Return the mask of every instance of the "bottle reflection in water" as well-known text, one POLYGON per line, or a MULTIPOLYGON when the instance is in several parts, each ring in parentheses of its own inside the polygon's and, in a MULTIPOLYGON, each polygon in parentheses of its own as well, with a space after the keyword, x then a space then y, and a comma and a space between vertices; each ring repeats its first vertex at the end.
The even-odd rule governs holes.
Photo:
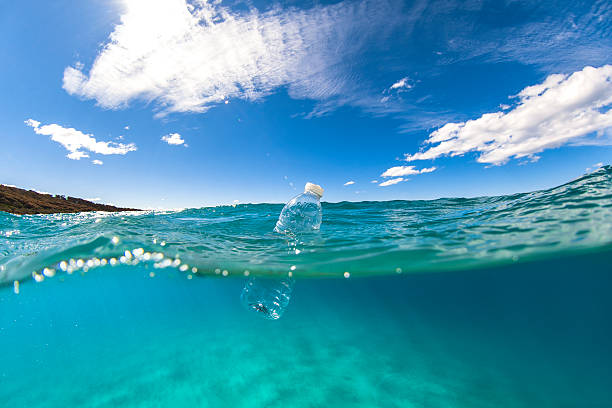
POLYGON ((276 279, 272 278, 260 278, 251 277, 247 281, 241 295, 241 301, 245 308, 257 314, 266 319, 275 320, 280 318, 289 304, 294 282, 291 278, 276 279))

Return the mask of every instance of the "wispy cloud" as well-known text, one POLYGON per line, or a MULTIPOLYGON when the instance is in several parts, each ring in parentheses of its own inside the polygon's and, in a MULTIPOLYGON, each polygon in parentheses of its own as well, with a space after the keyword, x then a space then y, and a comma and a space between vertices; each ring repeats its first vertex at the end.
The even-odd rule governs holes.
POLYGON ((186 142, 185 141, 181 136, 179 133, 173 133, 162 136, 161 140, 165 142, 170 145, 182 145, 186 142))
MULTIPOLYGON (((543 83, 525 88, 517 96, 519 103, 509 111, 484 114, 478 119, 455 123, 448 123, 429 135, 425 143, 430 146, 420 152, 406 155, 406 161, 435 159, 444 156, 459 156, 469 152, 478 152, 477 162, 499 165, 506 162, 511 158, 521 158, 526 157, 537 161, 537 154, 547 149, 558 147, 571 142, 575 143, 581 138, 604 130, 612 126, 612 65, 606 65, 599 68, 587 67, 568 76, 557 74, 549 76, 543 83)), ((592 143, 596 138, 592 137, 588 143, 592 143)))
POLYGON ((133 100, 154 101, 163 114, 171 112, 203 112, 232 98, 256 100, 285 85, 291 97, 324 100, 348 94, 347 87, 354 86, 345 69, 350 64, 348 57, 356 54, 371 37, 388 31, 387 27, 394 24, 388 1, 345 1, 334 5, 317 6, 307 10, 277 6, 263 13, 252 7, 248 12, 235 11, 216 2, 175 0, 127 0, 125 12, 88 72, 78 63, 64 70, 63 87, 68 93, 88 99, 95 99, 100 106, 113 109, 124 108, 133 100))
POLYGON ((413 85, 409 82, 410 80, 407 76, 394 83, 388 88, 383 91, 384 96, 379 101, 388 108, 387 103, 392 100, 397 98, 400 94, 413 88, 413 85))
POLYGON ((395 90, 410 89, 414 86, 413 85, 409 83, 409 79, 408 77, 404 77, 390 86, 389 90, 395 90))
POLYGON ((379 184, 379 186, 384 186, 382 187, 393 185, 401 182, 405 180, 404 178, 400 177, 398 178, 396 178, 385 181, 379 184))
POLYGON ((477 58, 492 63, 512 61, 531 66, 536 66, 546 72, 574 71, 587 65, 601 65, 609 63, 609 56, 612 51, 609 22, 612 18, 612 4, 606 0, 594 0, 590 2, 561 2, 553 0, 543 0, 536 2, 516 2, 496 3, 495 8, 505 7, 508 12, 521 14, 525 16, 520 23, 490 26, 480 24, 474 20, 484 13, 492 11, 491 3, 475 1, 463 7, 453 0, 433 1, 429 3, 425 13, 429 29, 436 31, 446 43, 441 45, 445 54, 439 60, 441 64, 452 64, 477 58))
POLYGON ((315 106, 297 115, 308 118, 325 115, 341 106, 353 106, 375 116, 390 115, 401 119, 404 131, 420 131, 459 119, 434 95, 423 95, 414 84, 434 80, 450 66, 487 62, 517 62, 543 73, 575 71, 587 64, 598 66, 609 62, 612 49, 609 24, 612 8, 609 1, 596 0, 586 7, 580 2, 558 4, 554 1, 493 3, 478 1, 439 0, 406 2, 398 0, 343 0, 331 5, 316 5, 310 8, 284 7, 285 2, 259 10, 255 7, 230 8, 227 2, 199 0, 124 0, 124 12, 90 67, 77 63, 64 70, 63 87, 70 94, 95 101, 104 108, 121 109, 137 102, 148 103, 161 115, 177 112, 204 112, 214 106, 226 104, 232 99, 256 101, 283 88, 291 98, 313 100, 315 106), (521 17, 501 26, 481 23, 483 16, 504 12, 521 17), (365 55, 376 55, 376 73, 372 75, 372 60, 365 55), (428 47, 426 58, 414 50, 428 47))
POLYGON ((51 140, 60 144, 70 152, 66 155, 69 159, 78 160, 89 157, 88 151, 94 153, 105 155, 124 155, 129 152, 137 150, 136 145, 132 143, 127 144, 111 142, 97 141, 92 134, 87 134, 73 128, 66 128, 56 124, 41 125, 39 121, 29 119, 24 122, 29 126, 33 128, 35 133, 42 135, 50 136, 51 140))
POLYGON ((348 181, 342 185, 347 186, 355 184, 355 181, 350 180, 352 181, 348 181))
POLYGON ((428 173, 435 171, 437 167, 433 167, 418 169, 414 166, 410 166, 399 166, 391 167, 381 174, 381 177, 398 177, 428 173))
MULTIPOLYGON (((435 57, 432 65, 416 67, 408 65, 402 67, 403 72, 418 72, 418 78, 427 84, 441 73, 458 66, 468 67, 482 64, 517 63, 529 69, 546 75, 558 72, 574 72, 586 66, 601 66, 609 63, 612 52, 612 40, 609 23, 612 19, 612 2, 605 0, 594 0, 590 2, 561 2, 553 0, 542 0, 535 2, 516 1, 496 2, 471 1, 467 3, 454 0, 430 0, 420 18, 415 38, 439 38, 439 44, 432 43, 435 57), (508 24, 483 24, 481 18, 490 13, 519 16, 508 24)), ((433 95, 431 101, 438 100, 436 105, 407 100, 405 113, 396 114, 405 121, 400 127, 406 132, 420 131, 431 128, 436 128, 445 123, 457 120, 458 116, 447 109, 438 95, 433 95)), ((507 104, 500 109, 507 109, 507 104)))
POLYGON ((97 165, 103 165, 103 161, 97 159, 93 159, 95 160, 92 160, 92 164, 97 165))

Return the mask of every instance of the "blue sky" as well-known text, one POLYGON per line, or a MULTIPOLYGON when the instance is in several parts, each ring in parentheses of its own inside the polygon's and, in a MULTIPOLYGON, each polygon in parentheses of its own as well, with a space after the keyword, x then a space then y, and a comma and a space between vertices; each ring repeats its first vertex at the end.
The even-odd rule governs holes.
POLYGON ((0 183, 142 208, 198 207, 233 202, 284 202, 301 190, 307 180, 323 185, 327 201, 411 199, 502 194, 550 187, 570 180, 599 164, 612 163, 612 17, 612 5, 607 1, 413 1, 373 0, 256 2, 250 1, 119 0, 10 2, 0 5, 0 84, 0 183))

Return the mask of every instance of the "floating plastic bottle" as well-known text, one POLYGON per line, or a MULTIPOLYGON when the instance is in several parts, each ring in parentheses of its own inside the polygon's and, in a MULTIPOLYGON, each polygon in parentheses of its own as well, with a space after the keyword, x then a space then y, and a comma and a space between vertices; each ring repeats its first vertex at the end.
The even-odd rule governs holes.
POLYGON ((275 227, 276 232, 293 234, 297 234, 315 231, 319 229, 322 221, 322 209, 320 200, 323 195, 323 187, 309 182, 305 186, 305 191, 292 199, 285 205, 281 212, 275 227))
MULTIPOLYGON (((276 320, 280 318, 289 304, 294 282, 291 277, 282 279, 252 277, 248 279, 241 294, 241 302, 246 309, 255 313, 264 318, 271 320, 276 320)), ((304 192, 290 200, 283 208, 275 227, 276 232, 294 235, 315 231, 319 229, 322 221, 322 211, 320 199, 323 195, 323 189, 319 186, 312 183, 306 183, 304 192)))
POLYGON ((280 318, 289 304, 294 282, 291 278, 280 279, 268 278, 260 278, 251 277, 247 281, 241 295, 241 302, 246 309, 255 313, 266 319, 275 320, 280 318))

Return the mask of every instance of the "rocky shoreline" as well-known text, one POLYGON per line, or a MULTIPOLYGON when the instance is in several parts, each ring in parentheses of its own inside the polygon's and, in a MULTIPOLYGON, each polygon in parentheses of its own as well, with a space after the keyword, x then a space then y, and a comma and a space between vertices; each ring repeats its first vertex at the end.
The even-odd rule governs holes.
POLYGON ((16 214, 40 214, 63 213, 73 213, 91 211, 105 211, 109 212, 132 211, 139 211, 138 209, 117 207, 110 205, 94 203, 83 199, 58 195, 43 194, 30 190, 26 190, 11 186, 0 185, 0 211, 16 214))

